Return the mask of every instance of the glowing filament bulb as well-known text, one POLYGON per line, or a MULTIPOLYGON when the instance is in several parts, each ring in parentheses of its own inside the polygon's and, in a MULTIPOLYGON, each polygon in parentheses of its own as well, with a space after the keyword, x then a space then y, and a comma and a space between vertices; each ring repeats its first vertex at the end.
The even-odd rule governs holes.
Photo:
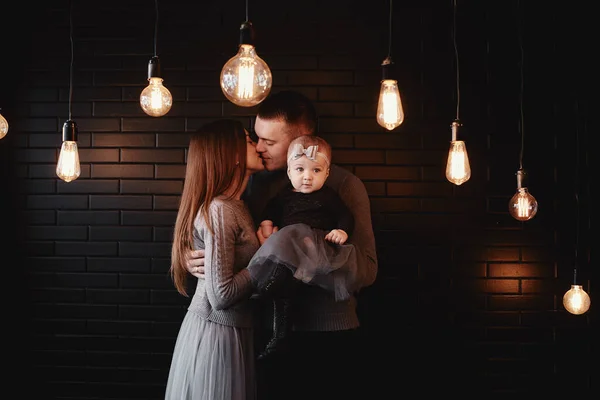
POLYGON ((537 212, 538 206, 537 202, 533 196, 529 193, 527 188, 518 188, 517 192, 511 199, 509 206, 509 211, 512 216, 516 219, 520 221, 526 221, 534 217, 537 212))
POLYGON ((575 285, 571 285, 571 289, 567 291, 563 297, 563 304, 566 310, 572 314, 579 315, 585 313, 590 308, 591 302, 589 295, 584 291, 581 285, 577 285, 573 284, 575 285))
POLYGON ((521 168, 517 173, 517 192, 513 196, 509 202, 509 212, 512 217, 520 221, 526 221, 534 217, 538 209, 538 204, 536 200, 522 184, 525 173, 521 168))
POLYGON ((78 178, 81 172, 77 143, 74 141, 63 141, 56 169, 56 173, 59 178, 66 182, 70 182, 78 178))
POLYGON ((171 109, 172 103, 172 96, 169 90, 163 86, 163 79, 159 77, 151 77, 148 79, 149 84, 142 92, 140 96, 140 104, 144 112, 149 115, 155 117, 159 117, 164 115, 171 109))
POLYGON ((456 140, 459 123, 457 119, 451 124, 452 132, 452 139, 448 156, 446 168, 446 176, 447 180, 454 184, 459 185, 469 180, 471 175, 471 170, 465 142, 460 140, 456 140))
POLYGON ((229 101, 239 106, 248 107, 256 105, 263 101, 270 92, 272 84, 272 77, 271 72, 268 66, 256 53, 254 46, 249 44, 240 44, 238 53, 224 64, 221 73, 220 82, 222 91, 229 101))
POLYGON ((0 139, 4 138, 8 132, 8 128, 9 128, 7 120, 0 114, 0 139))
POLYGON ((70 182, 78 178, 81 172, 80 165, 77 142, 78 130, 77 125, 74 121, 69 119, 63 124, 62 137, 63 141, 56 169, 56 173, 59 178, 66 182, 70 182))
POLYGON ((377 121, 379 125, 389 130, 392 130, 400 125, 404 119, 404 113, 398 87, 396 80, 388 79, 384 79, 381 83, 377 112, 377 121))
POLYGON ((447 163, 446 174, 447 179, 454 184, 459 185, 469 180, 471 173, 469 161, 465 144, 463 141, 453 141, 451 144, 447 163))

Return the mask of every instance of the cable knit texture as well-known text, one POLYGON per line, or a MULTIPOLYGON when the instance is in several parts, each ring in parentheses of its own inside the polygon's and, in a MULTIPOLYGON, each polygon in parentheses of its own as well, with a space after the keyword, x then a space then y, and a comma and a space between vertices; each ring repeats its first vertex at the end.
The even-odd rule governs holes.
POLYGON ((209 209, 212 226, 214 234, 210 233, 206 222, 200 213, 195 219, 194 249, 205 249, 205 279, 198 279, 196 289, 188 310, 197 314, 201 317, 220 324, 238 327, 253 327, 253 322, 251 305, 248 300, 252 293, 253 289, 248 272, 245 268, 253 255, 260 246, 256 236, 254 222, 244 202, 240 200, 235 200, 219 197, 212 202, 209 209))

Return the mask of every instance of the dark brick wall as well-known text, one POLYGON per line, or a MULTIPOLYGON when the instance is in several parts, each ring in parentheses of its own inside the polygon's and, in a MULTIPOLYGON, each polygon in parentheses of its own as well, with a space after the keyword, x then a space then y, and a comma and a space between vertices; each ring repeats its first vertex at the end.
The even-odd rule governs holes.
MULTIPOLYGON (((460 59, 460 135, 467 143, 473 174, 471 180, 457 188, 444 179, 444 168, 457 99, 452 38, 452 1, 395 1, 392 48, 406 115, 405 123, 391 133, 377 126, 374 115, 379 88, 380 66, 388 51, 388 2, 305 1, 249 1, 249 16, 257 31, 257 51, 273 69, 274 90, 298 89, 315 101, 320 115, 318 131, 334 145, 334 160, 362 178, 369 190, 380 268, 376 283, 361 294, 359 309, 363 327, 370 375, 366 376, 375 398, 400 398, 416 390, 422 394, 507 394, 598 393, 593 370, 597 342, 592 333, 592 313, 575 317, 564 310, 561 297, 570 286, 576 255, 580 261, 580 281, 590 293, 591 271, 590 110, 591 10, 556 2, 539 3, 459 1, 457 42, 460 59), (521 144, 520 125, 520 36, 524 44, 524 167, 529 173, 529 188, 541 206, 537 216, 525 224, 510 218, 506 204, 515 191, 521 144)), ((174 95, 173 109, 163 118, 146 117, 137 103, 154 45, 154 1, 73 2, 74 63, 73 116, 80 128, 81 178, 68 184, 58 179, 54 172, 61 141, 60 129, 68 116, 70 46, 69 35, 69 2, 46 1, 36 9, 15 3, 4 17, 15 25, 3 24, 2 90, 0 108, 12 127, 0 144, 2 163, 1 209, 7 316, 4 329, 10 354, 11 379, 22 395, 37 393, 48 399, 162 399, 174 340, 188 301, 175 292, 168 274, 171 234, 182 184, 188 133, 211 119, 232 115, 251 127, 255 110, 237 107, 226 101, 218 85, 220 68, 236 51, 239 27, 245 16, 244 1, 159 1, 158 49, 166 85, 174 95)))

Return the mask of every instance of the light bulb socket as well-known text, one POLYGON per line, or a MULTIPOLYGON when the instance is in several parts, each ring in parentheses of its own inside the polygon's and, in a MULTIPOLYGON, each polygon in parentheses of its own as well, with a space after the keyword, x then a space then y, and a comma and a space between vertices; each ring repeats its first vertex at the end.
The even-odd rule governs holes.
POLYGON ((76 122, 72 120, 68 120, 63 124, 62 133, 62 141, 77 141, 78 129, 76 122))
POLYGON ((452 136, 452 140, 453 142, 457 140, 458 134, 458 128, 462 126, 462 125, 458 119, 456 119, 452 122, 451 126, 452 136))
POLYGON ((393 68, 393 64, 394 64, 390 56, 387 56, 383 61, 381 65, 382 67, 382 80, 393 79, 394 73, 393 68))
POLYGON ((516 174, 517 178, 517 188, 520 189, 527 186, 525 184, 526 182, 526 177, 527 173, 522 169, 519 169, 516 174))
POLYGON ((148 69, 148 79, 155 77, 161 77, 161 73, 160 62, 158 56, 154 56, 149 60, 148 69))
POLYGON ((253 45, 254 45, 254 41, 255 37, 253 26, 251 22, 250 21, 246 21, 241 24, 240 29, 240 45, 246 44, 253 45))

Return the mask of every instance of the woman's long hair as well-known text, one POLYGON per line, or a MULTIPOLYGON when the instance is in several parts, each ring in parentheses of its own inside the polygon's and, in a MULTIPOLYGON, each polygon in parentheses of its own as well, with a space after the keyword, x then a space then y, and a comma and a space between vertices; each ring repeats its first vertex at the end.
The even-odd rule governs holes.
POLYGON ((186 172, 184 184, 174 230, 171 258, 170 273, 177 291, 184 296, 189 297, 186 289, 187 277, 189 273, 186 266, 186 261, 189 251, 193 249, 194 222, 199 213, 204 217, 211 232, 213 232, 209 212, 210 204, 217 196, 236 193, 242 186, 246 170, 246 161, 247 149, 245 131, 241 122, 230 119, 221 119, 205 125, 192 134, 188 150, 186 172))

